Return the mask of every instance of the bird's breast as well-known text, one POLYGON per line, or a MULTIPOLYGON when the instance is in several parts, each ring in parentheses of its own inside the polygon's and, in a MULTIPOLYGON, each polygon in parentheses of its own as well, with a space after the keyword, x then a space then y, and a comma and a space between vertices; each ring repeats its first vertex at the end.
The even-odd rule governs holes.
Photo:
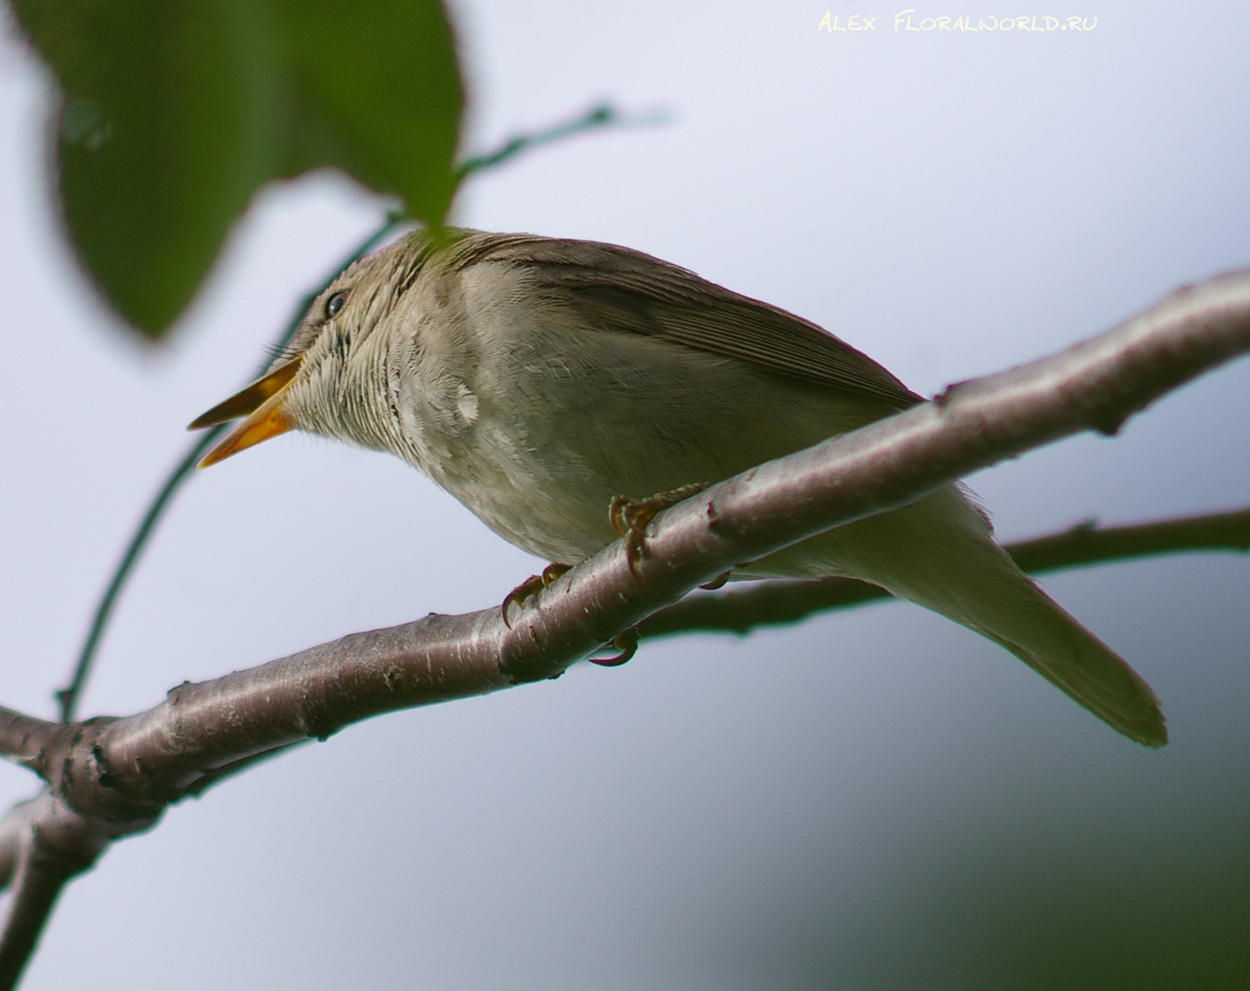
POLYGON ((403 457, 430 476, 505 539, 547 560, 574 562, 594 552, 616 537, 607 516, 612 496, 640 499, 693 483, 713 482, 861 424, 865 416, 838 397, 767 374, 739 361, 710 355, 654 338, 563 326, 552 320, 519 321, 513 311, 506 327, 479 326, 472 359, 435 366, 414 364, 392 380, 403 457))

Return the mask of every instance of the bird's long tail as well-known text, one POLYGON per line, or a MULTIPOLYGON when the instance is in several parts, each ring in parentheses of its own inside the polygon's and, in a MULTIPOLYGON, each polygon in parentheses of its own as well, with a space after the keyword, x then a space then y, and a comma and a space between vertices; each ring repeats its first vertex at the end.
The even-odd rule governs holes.
POLYGON ((1002 645, 1065 693, 1125 736, 1153 748, 1167 743, 1165 721, 1154 692, 1129 665, 1039 589, 993 540, 988 522, 958 489, 951 487, 934 493, 910 507, 871 518, 811 539, 754 564, 744 576, 840 574, 865 580, 947 617, 1002 645))

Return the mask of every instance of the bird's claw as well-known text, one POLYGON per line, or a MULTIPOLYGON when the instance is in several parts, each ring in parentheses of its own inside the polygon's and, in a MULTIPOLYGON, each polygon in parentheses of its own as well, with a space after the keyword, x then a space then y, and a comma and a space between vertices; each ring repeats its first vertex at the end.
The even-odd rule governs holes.
POLYGON ((559 578, 571 569, 572 565, 551 562, 539 575, 532 575, 508 593, 501 606, 502 619, 507 627, 511 629, 508 610, 510 605, 523 606, 526 601, 540 591, 548 588, 559 578))
POLYGON ((637 651, 642 638, 635 627, 623 632, 612 640, 611 644, 621 652, 615 656, 604 658, 589 657, 590 662, 598 665, 608 667, 613 667, 622 665, 631 659, 637 651))
POLYGON ((707 483, 694 483, 640 500, 634 501, 620 495, 612 497, 609 506, 609 519, 616 533, 625 539, 625 549, 631 574, 639 586, 645 589, 650 588, 639 574, 637 566, 646 555, 645 538, 646 527, 658 514, 707 488, 707 483))

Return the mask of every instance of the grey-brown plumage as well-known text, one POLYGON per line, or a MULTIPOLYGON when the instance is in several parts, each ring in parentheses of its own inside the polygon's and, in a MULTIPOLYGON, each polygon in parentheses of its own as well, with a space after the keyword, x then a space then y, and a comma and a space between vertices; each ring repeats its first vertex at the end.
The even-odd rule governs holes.
MULTIPOLYGON (((549 561, 580 561, 615 538, 606 510, 613 495, 640 500, 693 483, 713 482, 914 405, 922 400, 880 365, 809 321, 714 285, 679 267, 619 246, 530 236, 448 231, 412 234, 347 269, 313 305, 290 351, 266 378, 196 421, 201 426, 255 410, 208 458, 211 462, 284 429, 300 429, 396 454, 448 490, 505 539, 549 561)), ((1120 732, 1152 747, 1166 742, 1164 722, 1153 693, 1128 665, 1039 590, 993 542, 988 522, 953 485, 904 508, 822 534, 735 571, 734 578, 842 575, 859 578, 940 613, 998 642, 1120 732)))

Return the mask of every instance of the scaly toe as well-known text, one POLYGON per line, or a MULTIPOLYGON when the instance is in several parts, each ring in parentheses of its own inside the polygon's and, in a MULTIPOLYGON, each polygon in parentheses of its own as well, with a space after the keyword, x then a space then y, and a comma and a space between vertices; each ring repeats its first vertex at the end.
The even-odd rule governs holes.
POLYGON ((549 587, 564 574, 571 569, 572 565, 551 562, 539 575, 532 575, 508 593, 501 606, 501 615, 506 626, 510 629, 509 607, 514 604, 519 607, 540 591, 549 587))
POLYGON ((638 566, 646 555, 645 534, 646 527, 660 512, 673 506, 707 488, 708 483, 694 483, 638 501, 633 501, 621 495, 612 497, 609 506, 609 519, 616 533, 625 538, 627 559, 631 574, 640 587, 649 591, 649 587, 639 574, 638 566))
POLYGON ((589 657, 590 662, 598 665, 608 667, 613 667, 622 665, 631 659, 636 653, 641 642, 641 638, 636 628, 630 628, 612 640, 612 645, 621 652, 613 657, 603 658, 589 657))

